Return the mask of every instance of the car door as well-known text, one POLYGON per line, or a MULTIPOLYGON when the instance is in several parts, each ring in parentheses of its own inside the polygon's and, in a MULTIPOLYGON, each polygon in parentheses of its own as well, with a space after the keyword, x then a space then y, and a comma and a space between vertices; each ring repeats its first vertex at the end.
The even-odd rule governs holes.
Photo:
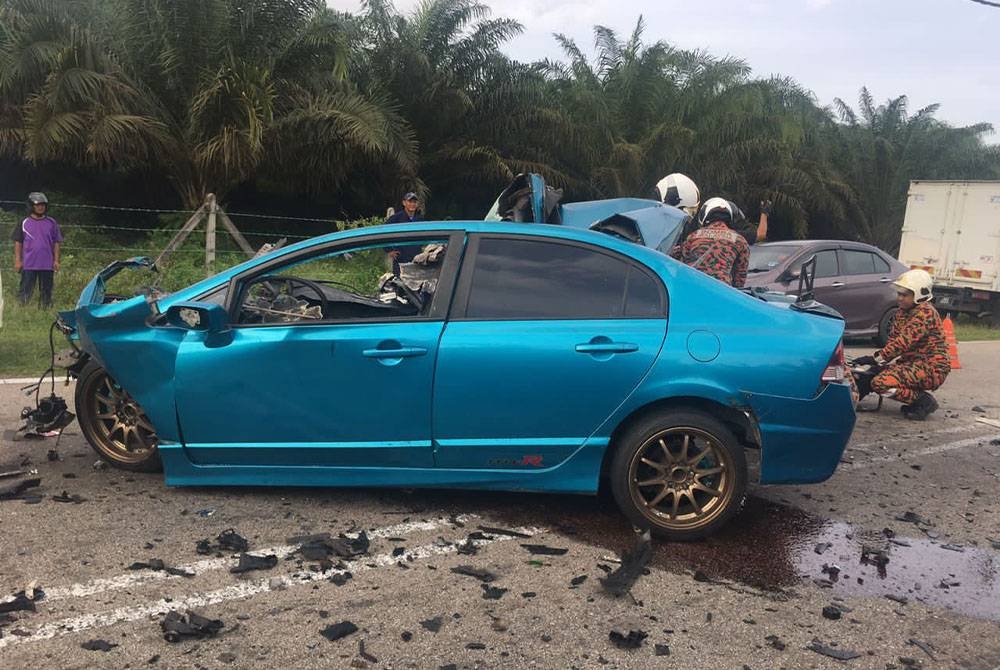
POLYGON ((666 334, 666 291, 655 273, 628 258, 594 246, 536 237, 484 235, 472 237, 449 320, 442 335, 434 386, 434 430, 436 466, 450 468, 534 468, 555 466, 577 450, 631 393, 655 361, 666 334))
POLYGON ((840 290, 844 285, 839 275, 839 267, 836 247, 820 247, 815 248, 804 254, 791 266, 794 267, 808 260, 814 254, 816 258, 816 271, 814 279, 814 295, 816 300, 837 309, 837 304, 840 294, 840 290))
POLYGON ((184 445, 190 459, 197 464, 427 467, 433 464, 431 444, 431 391, 437 348, 464 236, 446 234, 367 238, 317 253, 307 252, 236 278, 229 289, 232 326, 223 339, 190 330, 179 348, 176 365, 176 406, 184 445), (406 306, 406 299, 366 297, 359 283, 373 287, 388 264, 386 249, 447 241, 445 257, 431 272, 436 285, 422 309, 406 306), (265 301, 255 293, 262 285, 269 293, 265 301), (283 295, 285 285, 292 285, 290 295, 283 295))
POLYGON ((884 312, 895 303, 895 293, 891 286, 890 265, 872 251, 861 249, 841 248, 840 255, 841 281, 845 284, 841 287, 837 308, 845 318, 846 328, 852 331, 857 331, 877 329, 884 312))

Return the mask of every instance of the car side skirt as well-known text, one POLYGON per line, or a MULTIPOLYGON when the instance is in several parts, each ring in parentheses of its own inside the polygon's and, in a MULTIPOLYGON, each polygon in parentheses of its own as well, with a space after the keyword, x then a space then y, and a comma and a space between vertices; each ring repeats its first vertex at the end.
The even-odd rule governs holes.
POLYGON ((564 462, 552 467, 540 468, 527 465, 522 468, 478 469, 338 466, 248 465, 201 465, 192 463, 186 456, 183 445, 176 443, 160 443, 159 450, 164 467, 166 484, 173 486, 277 486, 365 488, 393 487, 466 489, 593 494, 597 493, 602 459, 608 445, 608 439, 591 439, 564 462))

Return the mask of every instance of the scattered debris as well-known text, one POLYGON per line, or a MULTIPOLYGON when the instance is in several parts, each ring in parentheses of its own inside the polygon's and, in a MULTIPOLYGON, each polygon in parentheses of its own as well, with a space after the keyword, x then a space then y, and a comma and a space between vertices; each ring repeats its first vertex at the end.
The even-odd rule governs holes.
POLYGON ((198 516, 204 518, 210 517, 214 515, 216 510, 211 508, 206 508, 204 509, 198 510, 194 513, 198 516))
POLYGON ((107 470, 109 467, 108 463, 103 460, 99 459, 94 462, 92 466, 94 470, 99 471, 107 470))
POLYGON ((0 487, 0 500, 9 500, 18 499, 24 491, 40 486, 41 482, 41 478, 33 478, 23 480, 7 486, 0 487))
POLYGON ((986 410, 982 407, 977 405, 972 407, 971 411, 979 413, 986 413, 986 410))
POLYGON ((154 558, 146 562, 134 562, 126 568, 129 570, 138 570, 147 569, 155 571, 162 571, 172 575, 186 577, 194 577, 195 573, 189 571, 181 568, 167 567, 162 559, 154 558))
POLYGON ((63 490, 61 494, 52 496, 51 498, 54 502, 65 503, 79 504, 86 501, 86 499, 77 494, 70 495, 67 491, 63 490))
POLYGON ((772 634, 765 637, 765 640, 770 646, 779 651, 784 651, 787 645, 776 635, 772 634))
POLYGON ((821 569, 821 573, 827 574, 831 582, 835 582, 838 581, 841 568, 835 564, 828 564, 824 563, 821 569))
POLYGON ((888 599, 898 603, 902 605, 906 605, 909 601, 907 597, 902 596, 898 596, 893 594, 887 594, 884 596, 888 599))
POLYGON ((910 638, 907 643, 910 645, 915 646, 929 656, 933 660, 937 660, 932 652, 935 648, 929 643, 923 642, 914 638, 910 638))
POLYGON ((876 566, 877 570, 879 576, 884 578, 887 575, 886 566, 889 562, 889 556, 885 549, 873 547, 869 545, 862 545, 862 552, 860 562, 863 564, 876 566))
POLYGON ((469 642, 465 648, 469 650, 485 650, 487 646, 483 643, 479 642, 469 642))
POLYGON ((320 631, 321 635, 330 641, 335 641, 357 632, 359 629, 353 622, 347 621, 342 622, 328 626, 320 631))
POLYGON ((438 616, 433 618, 421 621, 420 624, 423 628, 433 633, 437 633, 441 629, 443 622, 443 617, 438 616))
POLYGON ((345 572, 334 574, 329 577, 329 581, 333 583, 338 586, 342 586, 347 583, 347 581, 353 578, 352 572, 346 571, 345 572))
POLYGON ((817 543, 814 548, 814 552, 819 555, 822 555, 826 551, 831 548, 832 548, 833 544, 829 542, 823 542, 821 543, 817 543))
POLYGON ((851 650, 839 649, 824 645, 820 640, 814 639, 806 648, 822 655, 839 660, 850 660, 861 657, 861 653, 851 650))
POLYGON ((648 634, 644 631, 631 629, 626 632, 622 629, 611 629, 609 636, 610 642, 620 649, 635 649, 641 647, 648 634))
POLYGON ((468 565, 460 565, 451 569, 451 573, 473 577, 487 583, 495 581, 497 579, 497 575, 487 570, 478 568, 468 565))
POLYGON ((90 651, 97 651, 108 652, 119 645, 107 641, 102 639, 93 639, 80 644, 81 648, 90 651))
POLYGON ((196 551, 198 554, 207 555, 217 551, 246 552, 249 548, 249 542, 243 537, 233 528, 228 528, 217 536, 214 545, 208 539, 204 539, 197 542, 196 551))
POLYGON ((412 639, 413 635, 410 631, 403 631, 401 635, 401 638, 404 642, 408 642, 412 639))
POLYGON ((300 544, 299 548, 294 552, 307 560, 319 561, 334 555, 341 558, 353 558, 368 553, 370 546, 370 540, 365 532, 361 532, 355 539, 342 534, 338 538, 333 538, 327 533, 287 538, 290 544, 300 544))
POLYGON ((365 642, 363 639, 359 641, 359 656, 363 659, 370 662, 376 664, 379 662, 378 659, 371 654, 367 653, 365 646, 365 642))
POLYGON ((5 601, 0 603, 0 614, 22 611, 36 611, 35 603, 44 598, 44 592, 35 586, 34 580, 23 590, 16 592, 11 599, 5 601))
POLYGON ((493 527, 481 526, 477 526, 479 530, 490 535, 495 535, 508 536, 518 538, 527 539, 531 538, 531 535, 514 530, 493 527))
POLYGON ((637 534, 635 544, 632 551, 623 553, 620 560, 621 565, 606 577, 600 578, 600 582, 606 591, 615 596, 621 596, 629 592, 637 579, 642 575, 651 556, 651 538, 650 533, 648 529, 641 533, 637 534))
POLYGON ((48 462, 56 462, 60 460, 59 452, 55 449, 50 449, 47 453, 47 458, 48 462))
POLYGON ((670 647, 666 644, 654 644, 654 656, 670 656, 670 647))
POLYGON ((278 560, 276 555, 272 554, 264 556, 259 556, 246 553, 241 553, 239 557, 239 562, 237 566, 230 568, 230 572, 234 574, 239 574, 254 570, 265 570, 274 568, 277 564, 278 560))
POLYGON ((961 582, 957 580, 949 578, 943 578, 937 586, 938 588, 947 589, 960 586, 961 582))
POLYGON ((21 469, 19 470, 14 470, 10 471, 0 472, 0 479, 22 476, 31 476, 39 474, 37 469, 21 469))
POLYGON ((581 575, 575 577, 571 579, 571 588, 574 588, 582 584, 587 581, 589 575, 581 575))
POLYGON ((835 606, 823 606, 822 612, 822 616, 827 619, 834 620, 839 620, 842 614, 840 609, 835 606))
POLYGON ((191 637, 198 639, 215 636, 225 625, 221 620, 206 618, 188 609, 186 617, 175 610, 170 610, 161 622, 164 638, 167 642, 176 643, 185 638, 191 637))
POLYGON ((950 543, 941 545, 941 549, 953 551, 960 553, 964 553, 965 549, 963 546, 950 543))
POLYGON ((568 548, 559 548, 538 544, 521 544, 520 546, 528 551, 531 555, 540 555, 559 556, 564 555, 568 552, 568 548))
POLYGON ((485 583, 481 584, 483 591, 483 599, 498 600, 509 590, 505 588, 495 587, 485 583))

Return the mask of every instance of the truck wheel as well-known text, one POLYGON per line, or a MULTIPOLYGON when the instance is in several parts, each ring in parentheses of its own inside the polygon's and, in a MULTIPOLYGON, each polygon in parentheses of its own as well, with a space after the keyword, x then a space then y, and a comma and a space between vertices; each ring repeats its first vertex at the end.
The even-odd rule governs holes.
POLYGON ((139 405, 102 367, 91 361, 82 370, 77 382, 75 400, 78 422, 87 441, 103 460, 120 469, 150 472, 159 471, 162 467, 157 449, 158 443, 156 431, 139 405))
POLYGON ((990 324, 992 328, 1000 329, 1000 296, 995 296, 990 303, 991 314, 990 319, 990 324))
POLYGON ((711 415, 691 410, 671 410, 649 415, 635 424, 617 440, 610 472, 611 486, 617 505, 635 526, 651 529, 654 534, 669 540, 694 540, 708 536, 727 523, 742 508, 747 484, 747 466, 743 449, 727 426, 711 415))

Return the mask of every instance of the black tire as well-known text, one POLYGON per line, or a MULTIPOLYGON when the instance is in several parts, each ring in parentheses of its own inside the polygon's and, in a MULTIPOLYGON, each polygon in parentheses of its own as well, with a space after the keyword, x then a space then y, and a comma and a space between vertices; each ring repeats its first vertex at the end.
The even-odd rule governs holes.
POLYGON ((891 324, 898 309, 896 306, 888 309, 881 319, 879 325, 878 333, 875 340, 880 348, 886 345, 888 341, 891 324))
POLYGON ((701 411, 678 409, 649 415, 636 422, 612 445, 615 450, 610 470, 611 488, 617 505, 635 526, 649 529, 658 536, 670 540, 697 540, 712 534, 731 520, 743 506, 747 484, 747 465, 744 450, 726 425, 714 417, 701 411), (692 453, 691 444, 698 450, 692 453))
POLYGON ((158 452, 156 431, 136 401, 101 367, 91 361, 83 369, 78 377, 75 396, 77 418, 85 438, 100 457, 114 467, 130 471, 153 472, 161 470, 162 466, 158 452))
POLYGON ((1000 329, 1000 296, 994 296, 990 303, 990 324, 992 328, 1000 329))

